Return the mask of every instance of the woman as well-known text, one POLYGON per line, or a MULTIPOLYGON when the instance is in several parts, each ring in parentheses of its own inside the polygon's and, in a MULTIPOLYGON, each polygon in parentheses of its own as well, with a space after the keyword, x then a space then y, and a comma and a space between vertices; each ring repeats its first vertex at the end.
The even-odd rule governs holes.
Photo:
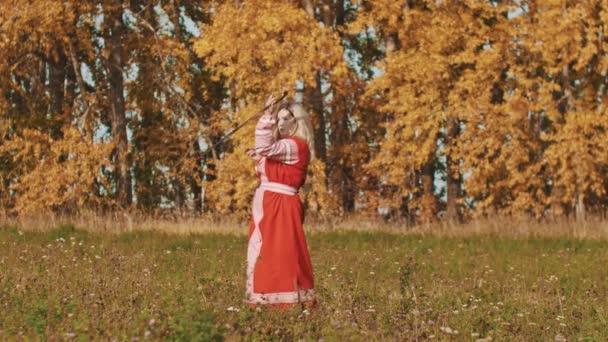
MULTIPOLYGON (((305 180, 308 165, 313 155, 313 132, 310 117, 304 109, 290 100, 281 105, 277 111, 267 110, 257 123, 255 135, 255 149, 247 150, 247 155, 256 161, 256 172, 261 182, 254 195, 252 221, 250 226, 247 259, 247 273, 246 296, 251 306, 266 304, 282 307, 287 307, 297 304, 314 305, 314 284, 312 267, 303 229, 303 213, 302 204, 298 195, 298 190, 305 180)), ((268 98, 267 106, 275 101, 272 95, 268 98)))

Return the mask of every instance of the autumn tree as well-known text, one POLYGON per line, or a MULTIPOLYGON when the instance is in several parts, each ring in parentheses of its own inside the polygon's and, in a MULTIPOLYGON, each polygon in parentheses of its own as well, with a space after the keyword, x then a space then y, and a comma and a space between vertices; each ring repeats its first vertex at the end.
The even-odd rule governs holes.
MULTIPOLYGON (((243 1, 218 4, 211 23, 200 27, 203 33, 194 48, 200 56, 205 57, 211 70, 219 77, 224 77, 230 94, 217 123, 221 130, 228 132, 231 126, 241 122, 257 112, 268 94, 287 89, 293 94, 299 92, 300 85, 317 84, 318 70, 322 69, 336 73, 346 73, 346 66, 341 59, 343 54, 335 31, 325 28, 309 18, 305 11, 292 3, 275 3, 264 1, 243 1)), ((256 185, 252 166, 243 169, 244 153, 252 142, 253 124, 235 135, 223 151, 223 157, 218 169, 218 180, 214 183, 210 196, 222 211, 248 210, 252 193, 256 185)), ((316 180, 308 183, 314 187, 308 191, 307 203, 310 207, 322 210, 331 208, 324 179, 324 150, 317 144, 318 158, 312 164, 316 180)), ((319 124, 318 112, 307 106, 315 114, 315 121, 319 124)), ((317 127, 317 140, 320 131, 317 127)), ((303 95, 295 94, 297 98, 303 95)))
POLYGON ((26 197, 53 206, 63 203, 48 199, 60 197, 69 189, 77 188, 88 195, 76 202, 86 201, 95 182, 91 177, 76 177, 65 175, 72 180, 58 181, 48 173, 39 174, 55 163, 73 166, 76 174, 89 173, 99 168, 104 158, 91 150, 106 151, 102 146, 93 147, 84 133, 85 122, 79 118, 85 97, 84 90, 77 85, 80 81, 80 66, 75 59, 76 52, 90 41, 86 22, 79 22, 80 16, 91 8, 86 4, 78 5, 56 1, 27 2, 22 1, 7 1, 0 4, 2 18, 0 22, 1 50, 4 71, 0 76, 0 102, 2 127, 0 152, 2 160, 2 203, 5 209, 32 207, 20 205, 26 197), (39 197, 41 186, 56 181, 60 183, 39 197), (65 143, 81 143, 74 151, 59 146, 65 143), (81 128, 79 135, 68 127, 74 125, 81 128), (57 142, 58 147, 49 147, 57 142), (27 137, 38 137, 28 141, 27 137), (29 155, 24 155, 24 151, 30 151, 29 155), (76 38, 79 33, 82 42, 76 38), (79 29, 77 23, 82 25, 79 29))
MULTIPOLYGON (((27 129, 36 129, 58 144, 64 133, 76 127, 84 140, 94 144, 88 146, 103 151, 102 145, 112 144, 111 164, 103 163, 92 181, 95 195, 107 198, 103 202, 104 207, 131 207, 134 190, 141 208, 158 207, 162 197, 173 206, 180 206, 200 194, 202 170, 199 141, 207 139, 202 135, 213 107, 221 102, 221 85, 211 81, 201 59, 193 54, 191 40, 197 24, 191 23, 192 30, 185 29, 189 20, 205 21, 207 9, 200 5, 170 1, 157 4, 133 1, 128 4, 109 0, 82 3, 67 1, 43 1, 32 3, 24 1, 3 2, 2 19, 3 66, 8 72, 2 74, 2 139, 6 142, 2 159, 8 161, 2 175, 3 201, 7 207, 13 207, 15 198, 27 195, 22 192, 35 186, 19 184, 33 180, 24 176, 40 164, 47 165, 46 154, 39 154, 37 162, 15 164, 19 148, 15 143, 23 141, 23 151, 30 147, 23 138, 27 129), (160 181, 145 184, 148 174, 155 174, 160 181), (164 21, 175 25, 168 29, 159 24, 164 21), (142 137, 156 140, 151 144, 144 143, 142 137), (156 191, 156 199, 149 201, 151 191, 156 191)), ((92 158, 94 154, 84 154, 72 158, 92 158)), ((68 160, 60 155, 59 160, 68 160)))
POLYGON ((383 205, 391 210, 398 209, 412 220, 419 218, 425 221, 436 216, 441 207, 438 197, 444 197, 437 188, 437 182, 445 184, 446 214, 450 220, 462 214, 463 192, 461 184, 462 175, 458 159, 453 152, 464 124, 463 117, 470 109, 466 99, 479 95, 472 90, 476 86, 471 77, 485 77, 483 85, 487 86, 497 74, 481 68, 491 64, 490 60, 494 57, 486 45, 501 31, 497 26, 504 18, 500 8, 491 5, 463 1, 440 3, 422 2, 363 2, 360 6, 364 9, 355 27, 360 30, 374 30, 385 52, 385 57, 378 65, 383 74, 371 81, 367 89, 369 98, 380 97, 383 104, 378 108, 389 116, 385 124, 386 133, 380 151, 368 165, 371 174, 381 179, 380 194, 387 197, 383 205))
POLYGON ((199 1, 166 0, 153 2, 143 0, 45 1, 12 0, 0 2, 0 205, 3 213, 75 212, 81 208, 223 213, 247 213, 256 183, 252 164, 243 153, 252 142, 253 125, 247 126, 226 140, 219 139, 259 110, 268 94, 286 90, 312 113, 315 126, 315 160, 302 196, 311 212, 339 214, 364 213, 425 223, 438 218, 458 220, 491 215, 530 216, 540 219, 568 215, 583 219, 589 214, 604 214, 608 205, 608 155, 606 89, 608 66, 606 51, 608 4, 605 0, 583 2, 565 1, 470 0, 446 1, 417 0, 397 1, 379 0, 199 1))

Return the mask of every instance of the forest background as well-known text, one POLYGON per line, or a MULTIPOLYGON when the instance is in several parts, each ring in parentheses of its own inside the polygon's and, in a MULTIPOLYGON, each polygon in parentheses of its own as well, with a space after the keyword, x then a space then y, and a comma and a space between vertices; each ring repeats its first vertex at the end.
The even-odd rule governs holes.
POLYGON ((466 221, 495 215, 539 218, 605 216, 608 205, 608 129, 607 95, 608 1, 547 1, 313 0, 283 1, 244 0, 224 1, 3 0, 0 4, 0 217, 46 214, 72 214, 89 209, 97 212, 136 211, 151 214, 213 215, 241 217, 247 215, 257 179, 244 151, 253 144, 253 124, 241 129, 224 144, 216 145, 223 135, 261 109, 268 94, 286 89, 309 110, 314 119, 316 156, 301 194, 309 215, 329 217, 365 215, 418 223, 442 219, 466 221))

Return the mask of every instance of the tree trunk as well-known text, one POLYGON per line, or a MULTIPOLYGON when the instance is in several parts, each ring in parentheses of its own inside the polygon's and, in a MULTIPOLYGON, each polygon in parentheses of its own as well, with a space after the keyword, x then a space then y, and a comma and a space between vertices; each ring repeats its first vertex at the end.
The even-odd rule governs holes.
POLYGON ((51 114, 55 115, 63 112, 64 91, 65 71, 66 59, 63 53, 58 53, 57 58, 52 60, 50 66, 50 77, 49 88, 51 96, 51 114))
POLYGON ((433 189, 433 185, 435 169, 432 157, 424 168, 423 168, 421 177, 422 183, 422 195, 420 207, 420 218, 424 223, 428 223, 433 220, 437 211, 437 199, 434 193, 433 189))
MULTIPOLYGON (((307 99, 311 104, 315 119, 316 119, 314 132, 315 134, 315 151, 316 157, 325 162, 327 161, 327 155, 326 138, 325 134, 326 130, 326 123, 324 115, 324 109, 322 89, 322 70, 317 70, 315 73, 315 83, 314 87, 305 86, 304 92, 307 99)), ((301 5, 311 18, 313 20, 315 20, 315 11, 316 1, 312 0, 302 0, 301 5)), ((325 15, 322 19, 327 19, 325 15)))
POLYGON ((107 40, 109 52, 108 63, 109 84, 110 82, 112 134, 116 140, 115 159, 115 167, 117 187, 117 198, 119 206, 126 208, 131 206, 132 202, 132 184, 129 159, 129 144, 127 136, 127 123, 125 106, 123 70, 124 64, 122 53, 122 43, 124 32, 124 27, 122 21, 122 7, 120 9, 109 14, 109 22, 111 33, 107 40))
POLYGON ((332 27, 334 22, 334 9, 328 3, 322 4, 320 9, 322 21, 326 28, 332 27))
POLYGON ((335 3, 335 25, 337 26, 341 26, 345 25, 345 17, 344 0, 337 0, 335 3))
MULTIPOLYGON (((342 208, 345 213, 350 213, 354 211, 355 207, 356 187, 350 156, 344 155, 340 153, 331 153, 331 160, 328 160, 327 172, 337 176, 332 178, 340 182, 340 189, 338 189, 341 196, 341 200, 342 208)), ((344 115, 338 120, 333 122, 333 129, 330 137, 332 144, 342 146, 352 143, 353 137, 348 121, 349 117, 344 115)))
MULTIPOLYGON (((460 175, 456 175, 457 165, 455 165, 456 161, 448 154, 446 157, 446 170, 447 192, 446 215, 445 219, 449 221, 455 221, 460 219, 460 215, 457 202, 460 195, 460 175)), ((448 124, 445 142, 446 146, 449 146, 457 137, 459 133, 459 128, 457 120, 451 119, 448 124)))
MULTIPOLYGON (((460 196, 460 177, 454 177, 453 173, 449 170, 449 166, 448 166, 447 189, 446 217, 445 218, 449 221, 459 221, 461 217, 458 206, 458 199, 460 196)), ((450 157, 448 155, 448 165, 449 165, 453 163, 450 157)))
POLYGON ((324 115, 324 106, 323 101, 321 72, 320 70, 315 73, 315 87, 307 87, 307 96, 312 105, 312 109, 316 119, 315 132, 315 147, 316 157, 324 162, 328 161, 327 160, 326 131, 326 121, 324 115))
MULTIPOLYGON (((400 39, 399 34, 396 30, 391 32, 386 32, 385 44, 386 46, 386 52, 389 53, 400 50, 401 48, 401 37, 400 39)), ((409 5, 407 1, 403 3, 403 10, 406 11, 409 9, 409 5)), ((401 25, 403 23, 403 19, 402 16, 399 16, 398 21, 401 25)))
MULTIPOLYGON (((586 210, 584 202, 584 197, 585 189, 583 189, 582 180, 583 176, 581 170, 580 156, 577 153, 576 158, 575 172, 576 176, 576 191, 573 200, 573 204, 576 220, 581 221, 585 219, 585 214, 586 210)), ((564 92, 561 109, 562 111, 562 115, 569 115, 569 112, 572 108, 572 92, 570 88, 570 82, 569 67, 566 63, 562 68, 562 85, 564 92)))
POLYGON ((386 49, 387 53, 393 52, 399 50, 401 46, 401 44, 398 33, 397 32, 393 32, 389 34, 388 35, 386 39, 386 49))
MULTIPOLYGON (((199 214, 203 212, 202 211, 204 204, 203 190, 201 184, 199 185, 196 181, 194 175, 189 178, 190 187, 194 197, 194 211, 199 214)), ((203 160, 199 160, 196 167, 195 172, 201 176, 201 181, 204 182, 204 175, 202 165, 204 162, 203 160)), ((194 151, 197 156, 201 156, 202 154, 201 148, 197 140, 193 145, 194 151)))
POLYGON ((174 26, 174 34, 177 41, 181 41, 182 37, 182 33, 180 21, 180 10, 179 5, 174 1, 176 0, 171 0, 170 16, 174 26))
POLYGON ((313 0, 303 0, 302 2, 302 6, 307 13, 314 19, 315 17, 315 1, 313 0))
POLYGON ((61 128, 63 125, 63 110, 65 94, 65 81, 66 75, 65 70, 66 62, 66 58, 62 51, 59 51, 56 57, 51 59, 50 64, 49 82, 50 104, 50 113, 54 121, 51 127, 50 135, 55 139, 61 138, 61 128))

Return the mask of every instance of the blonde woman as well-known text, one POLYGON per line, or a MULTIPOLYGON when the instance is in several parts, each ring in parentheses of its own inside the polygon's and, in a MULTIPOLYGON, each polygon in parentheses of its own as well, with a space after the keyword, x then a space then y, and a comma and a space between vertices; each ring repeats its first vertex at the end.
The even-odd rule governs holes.
MULTIPOLYGON (((255 170, 260 180, 260 184, 254 195, 252 219, 250 225, 247 258, 247 272, 246 295, 251 306, 268 305, 285 308, 300 304, 312 306, 315 302, 313 271, 309 253, 303 230, 303 210, 298 191, 305 181, 308 166, 313 154, 313 132, 310 116, 301 106, 291 101, 282 102, 277 111, 267 110, 257 123, 255 135, 255 149, 247 150, 247 155, 256 162, 255 170)), ((275 98, 271 95, 267 101, 267 105, 273 103, 275 98)))

